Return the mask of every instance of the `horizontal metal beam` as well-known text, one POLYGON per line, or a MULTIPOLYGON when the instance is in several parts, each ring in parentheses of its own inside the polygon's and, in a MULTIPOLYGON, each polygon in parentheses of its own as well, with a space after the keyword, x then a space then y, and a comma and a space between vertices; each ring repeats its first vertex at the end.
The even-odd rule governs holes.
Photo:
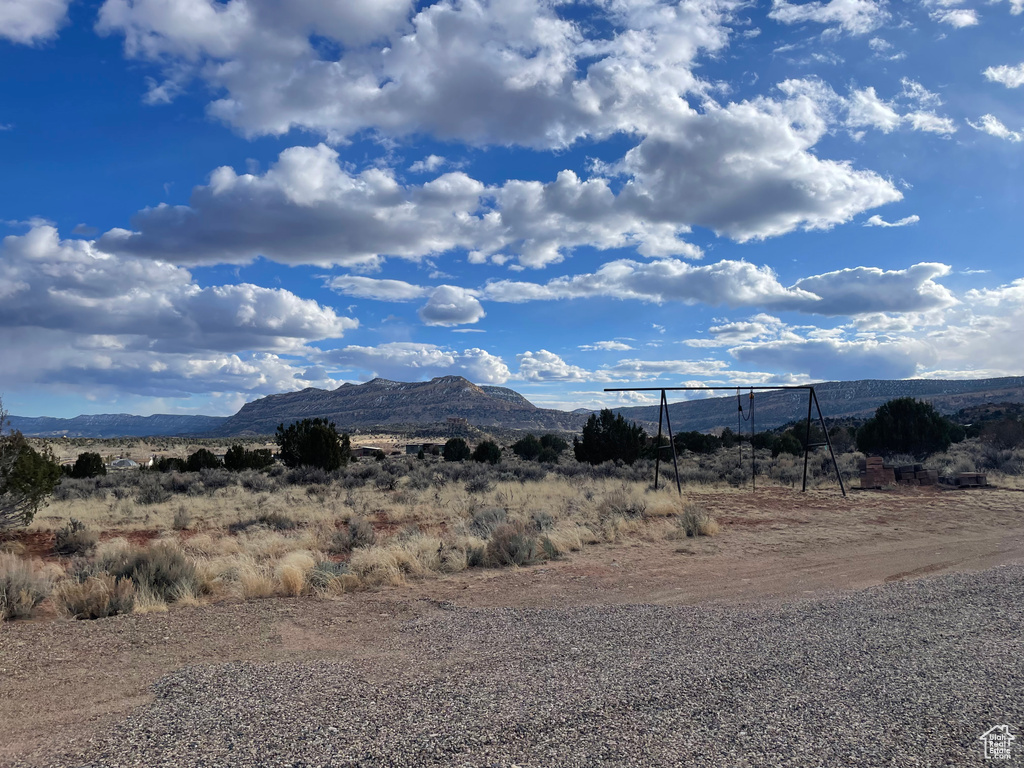
POLYGON ((810 390, 814 389, 814 385, 805 385, 799 386, 795 385, 783 386, 760 386, 739 385, 735 386, 686 387, 643 387, 621 388, 606 388, 602 391, 609 392, 650 391, 724 391, 747 390, 810 390))

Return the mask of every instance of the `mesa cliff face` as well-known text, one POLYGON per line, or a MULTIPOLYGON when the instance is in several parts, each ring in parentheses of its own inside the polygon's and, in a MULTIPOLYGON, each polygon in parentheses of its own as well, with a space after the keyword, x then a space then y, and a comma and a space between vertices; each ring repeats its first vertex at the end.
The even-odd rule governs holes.
POLYGON ((268 396, 249 403, 215 430, 213 434, 226 436, 273 433, 279 424, 287 424, 303 418, 323 417, 333 422, 342 431, 380 426, 444 423, 450 418, 464 419, 470 424, 483 427, 496 426, 514 429, 557 430, 578 429, 586 418, 560 411, 538 408, 517 392, 503 387, 479 386, 460 376, 443 376, 424 382, 397 382, 379 378, 360 385, 346 384, 332 391, 311 388, 296 392, 268 396))

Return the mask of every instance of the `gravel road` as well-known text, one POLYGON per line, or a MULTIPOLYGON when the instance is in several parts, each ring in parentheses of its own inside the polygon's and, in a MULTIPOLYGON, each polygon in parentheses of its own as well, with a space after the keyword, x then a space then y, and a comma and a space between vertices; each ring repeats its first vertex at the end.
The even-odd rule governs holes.
MULTIPOLYGON (((462 609, 446 605, 406 624, 390 643, 401 666, 388 658, 275 664, 241 663, 186 668, 159 681, 154 703, 135 711, 111 735, 92 744, 87 755, 58 764, 98 766, 486 766, 956 766, 985 764, 979 735, 994 725, 1008 724, 1019 734, 1024 725, 1024 565, 890 584, 853 593, 759 606, 585 607, 564 610, 462 609)), ((1019 738, 1010 765, 1024 764, 1024 737, 1019 738)))

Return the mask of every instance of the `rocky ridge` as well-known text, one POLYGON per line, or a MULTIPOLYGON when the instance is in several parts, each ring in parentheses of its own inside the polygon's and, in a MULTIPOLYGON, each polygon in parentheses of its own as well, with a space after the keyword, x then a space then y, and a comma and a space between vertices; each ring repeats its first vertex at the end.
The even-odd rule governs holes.
POLYGON ((560 411, 538 408, 517 392, 503 387, 479 386, 460 376, 443 376, 424 382, 399 382, 378 378, 360 385, 346 384, 332 391, 313 389, 264 397, 247 404, 214 431, 214 435, 227 436, 271 433, 280 424, 311 417, 326 417, 343 431, 392 425, 447 423, 448 419, 463 419, 474 426, 540 430, 576 430, 583 424, 583 417, 560 411))

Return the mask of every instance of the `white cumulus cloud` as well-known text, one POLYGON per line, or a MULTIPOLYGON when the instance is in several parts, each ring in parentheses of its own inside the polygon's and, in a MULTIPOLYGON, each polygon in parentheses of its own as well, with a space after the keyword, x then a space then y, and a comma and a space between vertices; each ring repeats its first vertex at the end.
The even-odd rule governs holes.
POLYGON ((233 352, 241 350, 288 351, 313 340, 341 337, 345 331, 359 326, 357 320, 338 316, 334 311, 290 292, 247 284, 198 287, 187 270, 158 261, 118 257, 103 252, 89 241, 60 239, 57 230, 48 224, 37 224, 26 235, 5 237, 0 248, 0 325, 7 327, 36 327, 129 339, 124 345, 156 350, 176 351, 199 349, 233 352))
POLYGON ((989 67, 982 73, 989 81, 1001 83, 1008 88, 1015 88, 1024 85, 1024 63, 1015 66, 1007 65, 1002 65, 989 67))
POLYGON ((0 4, 0 37, 16 43, 32 45, 50 40, 57 36, 57 31, 67 22, 67 10, 71 0, 3 0, 0 4))
POLYGON ((676 260, 661 260, 645 264, 629 260, 608 262, 594 273, 565 276, 543 283, 533 283, 502 280, 488 283, 480 291, 481 297, 494 301, 515 303, 600 296, 657 303, 669 301, 738 307, 749 306, 784 309, 823 315, 853 315, 885 311, 916 311, 951 306, 957 302, 951 292, 933 280, 949 273, 950 266, 925 262, 900 271, 858 267, 802 278, 790 287, 783 286, 770 268, 757 266, 741 261, 722 261, 715 264, 696 266, 676 260))
POLYGON ((543 284, 503 280, 488 283, 482 290, 483 297, 495 301, 517 303, 526 301, 577 298, 599 296, 655 302, 678 301, 690 304, 702 303, 732 306, 767 305, 782 305, 794 307, 815 302, 817 297, 805 291, 784 288, 770 268, 757 266, 741 261, 722 261, 715 264, 697 266, 678 260, 665 259, 647 263, 624 259, 603 264, 596 272, 560 277, 543 284))
POLYGON ((621 341, 608 340, 606 341, 599 341, 592 344, 580 345, 579 349, 583 351, 628 351, 635 348, 621 341))
POLYGON ((782 0, 774 0, 769 17, 781 23, 792 24, 811 22, 835 26, 848 33, 858 35, 870 32, 878 28, 891 16, 884 8, 884 3, 871 0, 829 0, 829 2, 809 2, 793 4, 782 0))
POLYGON ((407 342, 391 342, 375 346, 364 346, 352 345, 323 352, 320 356, 320 362, 325 365, 364 372, 371 376, 403 381, 425 380, 444 375, 461 375, 478 384, 500 385, 505 383, 512 374, 501 358, 479 348, 468 348, 460 351, 431 344, 407 342))
POLYGON ((880 215, 873 215, 865 222, 864 226, 869 227, 877 227, 890 228, 907 226, 919 223, 920 219, 918 215, 914 214, 900 219, 893 222, 886 221, 880 215))
POLYGON ((534 382, 571 381, 584 381, 590 378, 591 374, 583 368, 566 363, 560 356, 546 350, 542 349, 535 352, 528 351, 516 356, 519 366, 518 377, 526 381, 534 382))
POLYGON ((403 281, 391 279, 382 279, 351 275, 343 275, 328 279, 326 285, 331 289, 341 294, 356 298, 395 302, 403 302, 425 297, 429 294, 430 289, 403 281))
POLYGON ((938 10, 930 14, 931 18, 935 21, 952 26, 959 29, 979 25, 979 18, 977 13, 974 9, 958 8, 938 10))
POLYGON ((957 300, 949 289, 935 282, 935 278, 949 274, 951 269, 948 265, 935 263, 920 263, 903 270, 887 270, 865 267, 849 268, 801 279, 795 283, 794 288, 807 291, 819 297, 821 302, 813 306, 813 312, 826 315, 854 315, 875 312, 908 312, 950 307, 956 304, 957 300))
POLYGON ((451 326, 476 323, 486 315, 479 301, 471 291, 460 287, 449 285, 442 285, 434 289, 427 303, 419 311, 419 315, 425 324, 439 326, 451 326))
POLYGON ((409 167, 409 171, 413 173, 422 173, 433 172, 444 165, 446 161, 444 157, 433 154, 431 154, 426 157, 413 163, 409 167))
POLYGON ((543 0, 501 0, 422 4, 415 10, 410 0, 355 0, 343 3, 303 2, 286 6, 272 0, 107 0, 100 11, 99 32, 124 35, 126 55, 147 59, 169 69, 186 67, 222 95, 209 105, 210 112, 248 135, 285 133, 295 127, 313 130, 336 142, 368 128, 393 137, 426 132, 446 140, 562 147, 585 135, 606 135, 643 126, 655 112, 700 86, 689 70, 699 50, 718 51, 728 43, 728 5, 706 2, 667 6, 631 2, 592 5, 598 20, 616 31, 610 35, 594 34, 595 29, 559 17, 557 5, 543 0), (340 44, 340 51, 323 54, 311 41, 312 35, 340 44))
POLYGON ((991 114, 986 114, 981 117, 977 123, 968 120, 967 123, 976 130, 986 133, 995 137, 1013 142, 1019 142, 1024 140, 1024 132, 1010 130, 997 118, 991 114))

